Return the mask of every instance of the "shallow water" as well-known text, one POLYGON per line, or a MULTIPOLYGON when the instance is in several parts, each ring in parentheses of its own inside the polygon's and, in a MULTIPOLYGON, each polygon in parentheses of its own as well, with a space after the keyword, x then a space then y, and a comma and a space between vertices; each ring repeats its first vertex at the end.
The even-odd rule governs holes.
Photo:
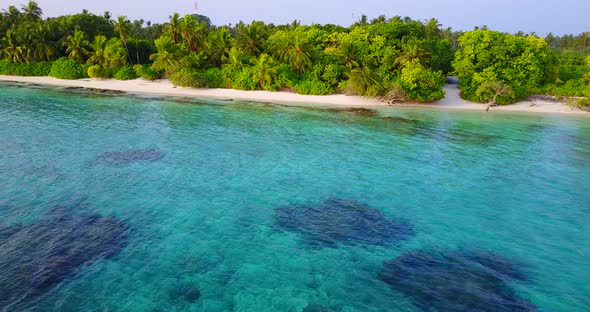
MULTIPOLYGON (((380 277, 384 262, 418 251, 447 252, 473 250, 497 253, 519 265, 527 278, 519 280, 502 279, 499 283, 509 298, 518 297, 542 311, 590 311, 590 119, 582 117, 410 109, 384 109, 376 116, 357 116, 352 112, 204 100, 198 105, 181 104, 169 99, 100 96, 0 85, 0 244, 19 244, 32 248, 45 238, 10 234, 21 224, 57 230, 70 218, 98 215, 119 220, 130 230, 115 252, 74 261, 77 265, 53 283, 23 295, 7 284, 37 286, 26 281, 0 281, 0 311, 296 311, 321 306, 328 311, 418 311, 429 303, 384 282, 380 277), (320 207, 333 198, 356 202, 364 213, 340 213, 334 220, 340 222, 357 218, 377 218, 378 225, 399 222, 410 224, 413 236, 385 244, 371 244, 364 227, 356 227, 352 235, 330 220, 332 214, 316 209, 312 216, 323 220, 305 220, 305 213, 298 213, 296 226, 286 226, 276 218, 280 207, 320 207), (309 242, 329 230, 330 245, 309 242)), ((0 275, 20 269, 0 251, 0 275)), ((45 270, 62 264, 45 258, 38 259, 45 270)), ((487 270, 487 265, 471 264, 464 271, 487 270)), ((57 256, 72 250, 74 243, 61 246, 57 256)), ((464 266, 453 264, 454 273, 464 266)))

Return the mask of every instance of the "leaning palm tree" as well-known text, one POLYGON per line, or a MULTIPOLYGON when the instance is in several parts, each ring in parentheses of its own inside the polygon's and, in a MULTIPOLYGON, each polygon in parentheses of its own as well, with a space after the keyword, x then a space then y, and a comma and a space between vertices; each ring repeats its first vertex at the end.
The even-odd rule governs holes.
POLYGON ((188 50, 195 53, 198 49, 198 45, 201 40, 200 36, 203 32, 203 25, 196 20, 194 18, 192 15, 186 15, 180 24, 181 35, 188 50))
POLYGON ((254 61, 254 65, 251 69, 252 77, 255 83, 256 82, 263 90, 266 85, 271 84, 274 80, 277 74, 277 70, 274 64, 274 60, 269 55, 265 54, 261 54, 259 58, 254 61))
POLYGON ((114 24, 115 31, 119 33, 121 41, 123 44, 129 58, 129 61, 132 65, 132 61, 129 55, 129 50, 127 46, 129 35, 131 31, 131 25, 130 21, 126 19, 126 16, 119 16, 117 20, 114 24))
POLYGON ((86 49, 90 43, 85 39, 85 35, 83 31, 76 29, 73 35, 69 35, 64 42, 64 46, 67 48, 66 52, 71 60, 82 62, 89 53, 90 52, 86 49))
POLYGON ((35 1, 29 1, 27 5, 24 5, 21 7, 23 15, 30 21, 39 20, 41 19, 43 12, 42 10, 35 1))

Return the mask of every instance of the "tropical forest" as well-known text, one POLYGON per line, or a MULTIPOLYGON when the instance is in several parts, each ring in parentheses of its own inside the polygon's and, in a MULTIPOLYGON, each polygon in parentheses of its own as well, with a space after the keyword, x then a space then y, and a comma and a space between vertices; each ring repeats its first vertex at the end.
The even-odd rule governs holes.
POLYGON ((294 92, 305 95, 345 94, 378 97, 390 102, 402 101, 431 102, 444 98, 443 88, 449 75, 458 78, 462 97, 470 101, 510 104, 536 94, 574 99, 581 106, 589 105, 590 87, 590 33, 557 36, 550 33, 543 38, 533 33, 508 34, 481 27, 465 32, 445 28, 435 19, 421 21, 399 16, 369 19, 366 15, 350 27, 335 25, 302 25, 296 20, 287 25, 268 24, 262 21, 240 22, 233 25, 216 26, 205 15, 172 13, 167 23, 156 24, 142 20, 130 20, 123 16, 113 17, 108 11, 99 16, 85 11, 78 14, 44 19, 43 10, 33 0, 21 7, 10 6, 0 13, 0 74, 26 76, 50 76, 63 79, 78 79, 87 78, 128 80, 142 77, 147 80, 168 79, 176 86, 199 88, 221 88, 294 92))

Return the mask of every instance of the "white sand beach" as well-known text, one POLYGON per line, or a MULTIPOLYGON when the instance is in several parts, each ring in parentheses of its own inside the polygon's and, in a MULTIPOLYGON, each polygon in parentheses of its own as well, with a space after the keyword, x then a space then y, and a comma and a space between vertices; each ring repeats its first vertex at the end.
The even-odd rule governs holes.
MULTIPOLYGON (((389 106, 376 98, 342 95, 314 96, 285 92, 253 91, 246 91, 227 89, 200 89, 176 87, 167 80, 148 81, 143 79, 139 79, 127 81, 121 81, 112 79, 102 80, 95 79, 63 80, 50 77, 24 77, 0 75, 0 81, 66 87, 76 87, 127 92, 128 93, 172 96, 234 100, 301 105, 375 108, 389 106)), ((577 109, 573 109, 565 103, 549 101, 536 100, 534 101, 524 101, 511 105, 493 107, 489 112, 500 111, 506 111, 544 113, 575 114, 590 116, 588 112, 577 109)), ((456 85, 448 85, 444 88, 447 95, 443 100, 428 104, 410 103, 393 106, 411 106, 441 109, 479 110, 485 113, 485 105, 471 102, 461 99, 459 90, 456 85)))

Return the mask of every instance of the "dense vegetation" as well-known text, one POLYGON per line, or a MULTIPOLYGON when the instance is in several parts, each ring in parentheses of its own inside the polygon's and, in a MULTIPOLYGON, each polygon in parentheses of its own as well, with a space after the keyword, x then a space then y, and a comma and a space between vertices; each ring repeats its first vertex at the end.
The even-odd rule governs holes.
POLYGON ((555 37, 551 34, 544 40, 534 35, 518 34, 512 35, 480 29, 464 33, 443 29, 435 19, 424 22, 398 17, 387 19, 384 15, 369 22, 365 16, 357 23, 347 28, 335 25, 301 25, 296 21, 289 25, 276 25, 255 21, 249 24, 240 22, 233 26, 213 26, 208 18, 198 15, 172 15, 167 23, 153 25, 142 20, 130 21, 123 16, 113 19, 107 11, 102 17, 85 11, 79 14, 43 19, 41 8, 32 1, 20 8, 12 6, 0 13, 0 73, 15 75, 47 75, 67 79, 89 77, 102 79, 113 78, 124 80, 140 77, 147 79, 169 78, 175 85, 188 87, 231 88, 245 90, 293 91, 302 94, 320 95, 342 93, 427 102, 442 98, 446 74, 456 74, 460 79, 460 87, 466 99, 483 102, 510 103, 534 93, 544 93, 559 96, 590 96, 587 55, 590 44, 589 35, 555 37))

